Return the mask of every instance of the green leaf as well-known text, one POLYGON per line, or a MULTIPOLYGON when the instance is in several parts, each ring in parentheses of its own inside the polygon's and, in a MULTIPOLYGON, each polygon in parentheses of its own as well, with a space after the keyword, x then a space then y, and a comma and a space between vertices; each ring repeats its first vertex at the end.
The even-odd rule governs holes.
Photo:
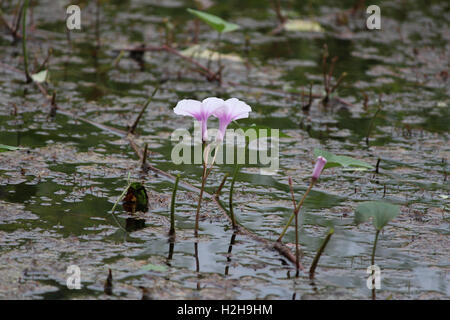
POLYGON ((48 70, 44 70, 42 71, 31 75, 32 80, 37 83, 42 83, 46 81, 47 81, 48 77, 48 70))
POLYGON ((167 269, 167 267, 163 265, 148 264, 144 266, 141 269, 145 271, 150 271, 165 272, 167 269))
POLYGON ((11 146, 0 144, 0 152, 9 151, 13 151, 21 149, 22 148, 18 147, 11 146))
POLYGON ((212 27, 212 28, 221 33, 230 32, 239 29, 240 27, 239 25, 232 23, 230 23, 217 16, 204 12, 188 8, 187 11, 200 19, 212 27))
POLYGON ((373 166, 363 161, 349 157, 345 156, 339 156, 323 150, 315 149, 314 154, 316 157, 321 156, 328 160, 324 168, 340 167, 349 168, 357 168, 374 169, 373 166))
POLYGON ((371 217, 373 220, 373 225, 377 230, 381 230, 387 223, 398 215, 400 211, 399 206, 384 202, 378 201, 370 201, 359 204, 355 211, 355 215, 354 220, 357 225, 363 222, 368 221, 371 217))

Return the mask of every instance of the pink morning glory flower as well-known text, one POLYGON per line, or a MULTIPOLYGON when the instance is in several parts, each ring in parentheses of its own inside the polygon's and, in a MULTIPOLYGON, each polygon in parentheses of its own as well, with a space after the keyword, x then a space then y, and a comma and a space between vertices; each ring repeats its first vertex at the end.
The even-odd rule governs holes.
POLYGON ((219 119, 219 131, 217 136, 217 140, 219 141, 223 140, 227 126, 233 121, 239 119, 248 118, 250 112, 252 111, 250 106, 243 102, 235 98, 232 98, 225 101, 222 100, 223 104, 213 111, 213 115, 219 119))
POLYGON ((178 102, 175 108, 174 107, 174 112, 179 115, 191 116, 201 123, 202 131, 202 137, 203 141, 208 141, 207 128, 207 122, 208 118, 212 115, 214 111, 222 105, 224 100, 213 97, 204 99, 202 102, 196 100, 190 99, 184 99, 178 102))
POLYGON ((173 110, 176 114, 184 116, 189 116, 193 117, 199 121, 202 127, 202 137, 203 141, 208 140, 208 119, 213 113, 213 112, 223 104, 223 100, 216 98, 207 98, 201 102, 196 100, 188 99, 184 99, 178 102, 173 110))
POLYGON ((324 157, 320 156, 319 156, 316 161, 316 163, 313 171, 312 178, 313 180, 317 180, 319 177, 327 161, 324 157))
POLYGON ((174 109, 174 112, 179 115, 184 115, 191 116, 201 123, 203 141, 208 141, 207 126, 207 121, 210 116, 213 115, 219 119, 219 131, 216 139, 219 141, 223 140, 227 126, 233 121, 238 119, 247 118, 252 109, 247 104, 235 98, 232 98, 225 101, 222 99, 214 97, 204 99, 202 102, 196 100, 186 99, 179 101, 174 109))

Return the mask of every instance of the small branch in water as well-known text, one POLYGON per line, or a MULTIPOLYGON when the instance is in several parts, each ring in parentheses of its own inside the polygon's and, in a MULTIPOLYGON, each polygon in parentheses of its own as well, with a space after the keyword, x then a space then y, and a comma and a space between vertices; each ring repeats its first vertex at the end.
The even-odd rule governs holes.
POLYGON ((368 95, 364 92, 363 91, 364 100, 363 104, 364 110, 366 110, 367 112, 368 108, 368 95))
POLYGON ((15 20, 15 25, 14 27, 7 22, 2 13, 2 11, 0 8, 0 20, 10 32, 13 38, 13 42, 14 44, 17 40, 22 38, 22 37, 19 33, 19 29, 20 23, 22 16, 23 5, 20 5, 20 3, 19 3, 20 7, 15 20))
POLYGON ((340 76, 336 82, 336 83, 331 89, 330 94, 332 94, 340 85, 342 81, 347 75, 346 71, 345 73, 344 71, 340 76))
POLYGON ((286 18, 282 15, 281 10, 280 0, 272 0, 273 6, 274 4, 274 9, 276 13, 278 19, 280 23, 280 24, 284 24, 286 22, 286 18))
POLYGON ((144 172, 147 172, 148 170, 148 166, 146 162, 148 153, 148 143, 145 143, 144 150, 142 158, 141 167, 144 172))
POLYGON ((108 277, 107 278, 104 285, 104 293, 108 295, 112 295, 113 283, 112 271, 113 270, 109 269, 108 277))
POLYGON ((28 65, 28 59, 26 41, 26 18, 28 6, 28 0, 25 0, 25 2, 23 8, 23 16, 22 20, 23 24, 22 31, 22 46, 23 52, 24 66, 26 79, 26 83, 28 83, 32 82, 32 80, 29 74, 28 65))
POLYGON ((331 228, 328 233, 324 241, 316 254, 309 271, 309 278, 312 279, 314 278, 315 270, 318 264, 319 260, 327 245, 331 237, 334 233, 334 230, 335 229, 331 228))
POLYGON ((175 209, 176 195, 178 187, 178 185, 180 177, 181 176, 177 175, 173 191, 171 203, 170 220, 170 228, 169 235, 172 241, 174 240, 176 235, 175 226, 175 209))
POLYGON ((379 166, 381 159, 382 158, 378 158, 376 165, 375 173, 378 174, 379 172, 379 166))
POLYGON ((329 68, 327 66, 327 60, 329 55, 328 50, 328 46, 324 43, 324 52, 322 58, 323 79, 324 85, 325 96, 323 97, 322 102, 325 106, 328 104, 330 96, 340 85, 343 80, 347 74, 346 71, 342 73, 334 85, 335 86, 331 86, 331 80, 333 76, 335 65, 339 57, 334 56, 331 61, 329 68))
POLYGON ((149 98, 146 103, 141 110, 138 116, 133 124, 129 129, 128 132, 132 134, 134 134, 137 126, 140 120, 146 109, 152 100, 159 88, 159 86, 156 86, 152 94, 149 98))
POLYGON ((278 26, 269 33, 271 35, 275 35, 283 31, 284 27, 285 24, 287 20, 282 14, 281 9, 280 0, 272 0, 273 7, 279 22, 278 26))
POLYGON ((216 197, 218 198, 220 195, 220 193, 229 175, 229 173, 226 173, 223 178, 221 183, 218 188, 215 194, 215 198, 216 197))
POLYGON ((56 116, 57 109, 56 98, 56 91, 54 91, 52 96, 50 105, 51 105, 50 111, 48 115, 48 117, 53 118, 56 116))
POLYGON ((153 51, 165 51, 169 53, 177 56, 185 60, 199 69, 195 70, 200 73, 206 77, 208 81, 219 81, 218 77, 218 73, 215 73, 208 68, 191 58, 182 54, 178 51, 170 46, 166 45, 161 46, 157 47, 146 46, 142 47, 142 46, 131 48, 124 48, 119 50, 122 51, 138 52, 153 51))
POLYGON ((380 102, 376 111, 370 122, 366 138, 366 146, 369 147, 370 147, 369 142, 369 140, 373 125, 376 118, 378 114, 381 110, 382 109, 381 100, 381 96, 380 98, 380 102))
POLYGON ((312 89, 313 85, 314 84, 310 83, 309 94, 309 99, 307 104, 302 106, 302 110, 305 111, 309 111, 313 101, 312 89))

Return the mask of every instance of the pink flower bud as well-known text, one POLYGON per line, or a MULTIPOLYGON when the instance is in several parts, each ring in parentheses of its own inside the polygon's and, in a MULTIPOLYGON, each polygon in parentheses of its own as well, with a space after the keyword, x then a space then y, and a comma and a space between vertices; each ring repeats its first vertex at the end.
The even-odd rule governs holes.
POLYGON ((316 161, 316 163, 313 171, 312 178, 313 180, 317 180, 319 177, 327 161, 324 157, 320 156, 319 156, 316 161))

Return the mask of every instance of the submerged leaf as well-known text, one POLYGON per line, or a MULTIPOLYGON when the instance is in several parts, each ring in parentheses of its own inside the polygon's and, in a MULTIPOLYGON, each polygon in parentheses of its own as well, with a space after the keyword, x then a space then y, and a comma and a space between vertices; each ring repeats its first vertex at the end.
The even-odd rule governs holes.
POLYGON ((370 201, 359 204, 355 211, 355 215, 354 219, 356 224, 360 224, 361 223, 367 221, 371 218, 373 219, 373 224, 377 230, 381 230, 389 221, 396 217, 399 213, 399 206, 384 202, 378 201, 370 201))
POLYGON ((345 156, 339 156, 323 150, 315 149, 314 154, 316 157, 321 156, 327 159, 327 163, 324 168, 340 167, 349 168, 357 168, 374 169, 373 166, 363 161, 349 157, 345 156))
POLYGON ((200 19, 212 27, 212 28, 221 33, 230 32, 239 29, 240 27, 239 25, 232 23, 230 23, 217 16, 204 12, 188 8, 187 11, 200 19))

